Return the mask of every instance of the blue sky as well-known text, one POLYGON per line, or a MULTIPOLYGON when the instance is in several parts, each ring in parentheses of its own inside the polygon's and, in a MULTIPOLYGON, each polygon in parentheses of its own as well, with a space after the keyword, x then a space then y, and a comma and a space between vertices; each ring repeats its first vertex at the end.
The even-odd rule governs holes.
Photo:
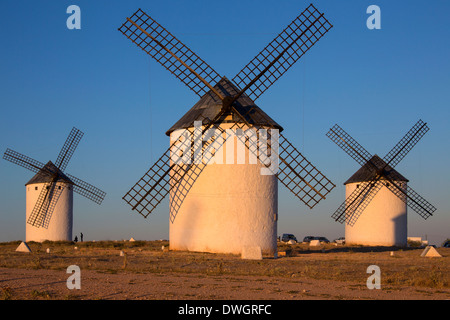
MULTIPOLYGON (((232 78, 312 1, 100 1, 21 1, 1 0, 0 36, 2 47, 0 54, 0 152, 10 148, 42 162, 54 161, 72 127, 77 127, 85 133, 66 171, 106 191, 107 197, 101 207, 75 193, 74 206, 74 234, 84 233, 86 239, 155 239, 168 238, 169 220, 167 199, 147 220, 132 211, 121 198, 169 145, 165 133, 198 99, 196 95, 122 35, 117 28, 140 7, 171 32, 222 75, 232 78), (75 4, 81 8, 81 30, 70 30, 66 28, 67 6, 75 4)), ((284 134, 312 163, 337 185, 328 197, 311 211, 279 184, 279 233, 293 233, 302 238, 307 235, 323 235, 331 239, 344 235, 344 227, 329 217, 344 199, 344 181, 358 169, 358 164, 324 135, 336 122, 373 154, 385 155, 420 118, 429 124, 430 130, 396 169, 410 180, 410 186, 439 209, 434 216, 425 221, 410 209, 408 218, 409 236, 426 236, 438 244, 450 235, 449 159, 450 33, 447 22, 450 5, 449 1, 322 1, 313 1, 335 27, 257 101, 258 105, 285 128, 284 134), (368 30, 366 8, 373 3, 381 7, 381 30, 368 30)), ((0 163, 0 241, 20 240, 25 238, 25 184, 34 174, 3 159, 0 163)))

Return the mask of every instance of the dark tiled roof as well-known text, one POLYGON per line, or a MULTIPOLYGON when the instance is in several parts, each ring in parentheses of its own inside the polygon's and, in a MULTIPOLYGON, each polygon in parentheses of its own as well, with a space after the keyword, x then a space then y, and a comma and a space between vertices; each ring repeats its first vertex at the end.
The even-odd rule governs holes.
MULTIPOLYGON (((200 120, 204 117, 211 120, 215 118, 221 110, 222 102, 212 91, 209 91, 179 120, 165 133, 169 135, 175 130, 186 128, 194 127, 194 121, 200 120)), ((264 126, 278 129, 282 132, 283 128, 265 113, 244 93, 239 97, 235 103, 235 107, 241 114, 245 116, 247 122, 259 126, 264 126), (253 107, 255 111, 249 112, 247 111, 253 107)), ((235 96, 240 90, 230 81, 224 77, 214 87, 225 96, 235 96)), ((228 122, 242 122, 238 115, 233 115, 233 119, 228 122)))
MULTIPOLYGON (((374 165, 379 169, 383 168, 387 163, 378 156, 379 155, 374 155, 370 160, 355 173, 343 184, 345 185, 350 183, 363 182, 367 182, 371 180, 376 176, 376 170, 374 170, 374 165)), ((387 177, 394 181, 402 181, 409 182, 406 178, 394 169, 388 165, 384 170, 387 177)), ((385 179, 384 177, 380 179, 385 179)))
POLYGON ((40 183, 45 183, 53 181, 54 176, 56 173, 57 177, 57 178, 55 182, 64 182, 72 184, 74 184, 70 178, 69 178, 50 161, 39 171, 39 172, 28 181, 25 185, 40 183))

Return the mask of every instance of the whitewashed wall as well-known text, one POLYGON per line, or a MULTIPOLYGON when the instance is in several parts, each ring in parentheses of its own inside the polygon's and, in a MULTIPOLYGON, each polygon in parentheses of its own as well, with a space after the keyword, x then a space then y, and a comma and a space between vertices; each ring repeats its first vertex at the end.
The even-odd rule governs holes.
MULTIPOLYGON (((46 240, 53 241, 72 241, 73 213, 73 187, 69 184, 58 182, 56 187, 63 186, 64 188, 60 196, 52 214, 48 229, 41 227, 38 228, 26 223, 26 241, 32 241, 41 242, 46 240)), ((31 214, 41 191, 45 184, 41 183, 33 184, 26 185, 26 222, 31 214)))
MULTIPOLYGON (((356 222, 353 226, 346 225, 345 230, 346 244, 376 245, 387 246, 406 246, 407 242, 407 207, 405 203, 384 186, 383 186, 362 213, 356 222)), ((346 185, 346 198, 354 191, 359 183, 351 183, 346 185)), ((406 182, 397 182, 402 185, 406 188, 406 182)))
MULTIPOLYGON (((278 197, 278 182, 275 175, 261 175, 262 164, 249 164, 249 154, 247 149, 244 164, 238 164, 237 140, 234 141, 234 164, 210 164, 206 166, 184 200, 174 219, 170 223, 170 250, 187 250, 191 251, 240 254, 243 247, 254 246, 260 246, 264 254, 276 254, 277 239, 278 197)), ((226 163, 227 145, 224 145, 223 162, 226 163)), ((174 200, 173 193, 170 201, 174 200)), ((230 127, 225 124, 223 128, 230 127)), ((228 145, 230 150, 232 145, 228 145)))

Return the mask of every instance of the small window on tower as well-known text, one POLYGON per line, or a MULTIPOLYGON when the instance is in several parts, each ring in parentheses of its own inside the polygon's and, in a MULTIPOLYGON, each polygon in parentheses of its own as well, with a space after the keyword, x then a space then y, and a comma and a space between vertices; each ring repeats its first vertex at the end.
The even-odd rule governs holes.
POLYGON ((58 189, 61 190, 61 186, 58 186, 58 189))
POLYGON ((35 190, 38 190, 38 187, 36 185, 35 190))
POLYGON ((359 188, 360 185, 358 184, 357 183, 356 188, 359 188))

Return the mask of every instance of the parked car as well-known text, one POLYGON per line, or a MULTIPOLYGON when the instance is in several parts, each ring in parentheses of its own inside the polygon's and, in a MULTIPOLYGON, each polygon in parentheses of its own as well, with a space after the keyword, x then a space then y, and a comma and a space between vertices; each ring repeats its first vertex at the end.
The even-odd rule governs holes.
POLYGON ((303 242, 309 243, 312 240, 319 240, 321 242, 327 243, 331 242, 325 237, 319 236, 306 236, 305 238, 304 236, 303 242))
POLYGON ((345 237, 340 237, 334 240, 333 241, 334 243, 341 244, 345 244, 345 237))
POLYGON ((295 241, 296 242, 297 242, 297 238, 292 234, 283 234, 281 240, 283 242, 289 242, 291 240, 295 241))
POLYGON ((319 240, 320 242, 329 243, 331 242, 325 237, 316 237, 315 241, 316 240, 319 240))

